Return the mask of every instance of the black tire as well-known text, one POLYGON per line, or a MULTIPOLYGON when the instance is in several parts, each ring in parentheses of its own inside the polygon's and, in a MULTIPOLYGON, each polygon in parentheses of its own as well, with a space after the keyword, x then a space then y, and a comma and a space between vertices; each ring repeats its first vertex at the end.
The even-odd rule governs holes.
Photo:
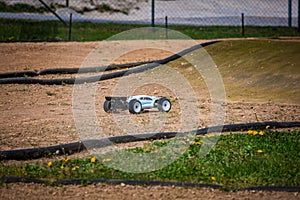
POLYGON ((132 99, 129 103, 129 112, 133 114, 137 114, 141 112, 142 110, 142 106, 141 102, 135 99, 133 101, 132 99))
POLYGON ((104 111, 108 113, 109 112, 111 111, 111 101, 106 100, 104 103, 103 107, 104 111))
POLYGON ((160 98, 157 103, 158 110, 162 112, 168 112, 170 111, 172 106, 170 100, 164 97, 162 98, 160 98))

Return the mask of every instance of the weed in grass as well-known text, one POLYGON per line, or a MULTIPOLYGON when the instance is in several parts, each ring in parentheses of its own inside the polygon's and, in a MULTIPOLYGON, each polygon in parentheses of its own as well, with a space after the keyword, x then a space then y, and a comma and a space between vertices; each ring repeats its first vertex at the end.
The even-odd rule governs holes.
MULTIPOLYGON (((191 142, 189 148, 179 158, 169 165, 156 171, 145 173, 129 173, 109 168, 104 164, 115 161, 110 157, 111 153, 103 154, 100 159, 94 157, 86 159, 72 159, 67 158, 60 161, 50 161, 44 164, 26 164, 22 166, 16 166, 9 164, 0 163, 0 173, 4 176, 21 176, 52 179, 76 178, 89 179, 93 178, 116 179, 143 180, 157 180, 180 181, 203 183, 216 183, 224 186, 237 188, 264 185, 291 186, 298 186, 300 183, 300 173, 299 169, 300 161, 299 157, 300 147, 300 131, 289 131, 281 132, 271 131, 268 127, 264 130, 252 130, 251 134, 232 134, 220 136, 217 145, 204 157, 199 157, 199 153, 205 144, 205 139, 218 138, 216 137, 196 137, 194 142, 191 142), (262 131, 265 134, 258 134, 262 131), (257 132, 257 134, 252 133, 257 132)), ((128 151, 138 154, 141 153, 150 153, 166 146, 171 143, 175 146, 181 141, 176 138, 175 139, 161 142, 156 141, 148 145, 152 148, 135 148, 128 151)), ((166 148, 161 157, 162 161, 168 157, 170 152, 166 148)), ((122 163, 127 161, 119 158, 116 162, 122 163)))

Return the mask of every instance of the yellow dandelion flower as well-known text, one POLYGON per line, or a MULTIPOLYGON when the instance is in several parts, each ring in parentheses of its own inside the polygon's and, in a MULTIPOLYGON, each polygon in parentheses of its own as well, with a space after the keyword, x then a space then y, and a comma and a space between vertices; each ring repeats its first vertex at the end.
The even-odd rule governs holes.
POLYGON ((253 131, 252 130, 248 130, 247 134, 248 133, 250 135, 254 134, 253 133, 253 131))
POLYGON ((267 124, 266 129, 269 129, 270 127, 270 125, 268 125, 267 124))
POLYGON ((199 145, 203 144, 199 141, 194 143, 197 145, 199 145))
POLYGON ((206 136, 209 138, 211 138, 215 136, 215 134, 211 133, 206 136))
POLYGON ((52 162, 50 161, 47 163, 48 167, 51 167, 52 166, 52 162))
POLYGON ((65 160, 65 162, 67 162, 71 160, 68 156, 65 160))
POLYGON ((261 153, 264 152, 260 149, 256 151, 259 153, 261 153))
POLYGON ((90 163, 95 163, 96 162, 96 158, 94 157, 92 157, 90 161, 92 162, 90 163))
POLYGON ((214 175, 213 177, 212 175, 211 180, 216 181, 216 177, 214 175))
POLYGON ((79 167, 78 165, 75 166, 71 169, 74 171, 80 168, 79 167))
POLYGON ((111 159, 110 158, 106 158, 102 160, 103 163, 111 161, 111 159))
POLYGON ((258 131, 253 131, 253 135, 257 135, 258 133, 258 131))
POLYGON ((264 135, 264 131, 261 131, 260 130, 259 135, 263 136, 261 135, 264 135))

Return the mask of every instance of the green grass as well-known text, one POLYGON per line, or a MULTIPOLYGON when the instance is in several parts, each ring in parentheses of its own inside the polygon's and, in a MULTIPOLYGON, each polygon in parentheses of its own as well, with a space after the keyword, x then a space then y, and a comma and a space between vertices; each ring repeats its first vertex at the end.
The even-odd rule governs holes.
MULTIPOLYGON (((191 144, 185 152, 179 158, 169 165, 156 171, 145 173, 128 173, 108 168, 105 164, 112 162, 130 165, 137 168, 141 165, 134 166, 135 162, 130 162, 124 158, 116 160, 108 156, 112 154, 110 152, 95 161, 91 163, 91 158, 83 159, 76 159, 70 160, 68 159, 52 162, 50 168, 46 162, 41 164, 35 163, 30 163, 19 165, 7 164, 3 161, 0 165, 0 174, 3 176, 19 176, 40 178, 48 180, 59 179, 72 179, 81 178, 88 179, 95 178, 118 179, 141 180, 156 180, 179 181, 199 183, 213 183, 222 185, 226 187, 238 188, 254 186, 300 186, 300 172, 299 168, 300 164, 300 132, 296 131, 276 132, 276 131, 265 130, 259 134, 235 134, 223 135, 218 138, 217 145, 203 158, 199 157, 203 145, 206 137, 198 137, 194 140, 198 143, 191 144)), ((163 142, 153 142, 141 148, 132 149, 127 151, 136 153, 137 157, 141 153, 149 154, 171 143, 183 142, 177 138, 172 140, 163 142)), ((167 152, 164 156, 168 157, 167 152)))
POLYGON ((299 70, 300 62, 299 58, 300 46, 300 42, 272 41, 265 40, 247 41, 239 40, 241 41, 225 41, 211 45, 205 48, 214 61, 217 65, 223 79, 228 99, 235 101, 265 102, 290 103, 299 104, 299 91, 300 77, 299 70))
MULTIPOLYGON (((56 21, 44 21, 22 20, 0 19, 0 41, 27 40, 61 40, 65 41, 68 40, 69 29, 60 22, 56 21)), ((104 40, 119 33, 136 28, 150 27, 146 25, 122 24, 112 24, 114 23, 99 24, 84 22, 73 23, 72 34, 72 40, 81 41, 89 41, 104 40)), ((192 26, 169 26, 169 29, 178 31, 194 39, 230 38, 234 38, 241 37, 241 28, 236 26, 210 26, 206 27, 192 26)), ((296 28, 282 27, 262 27, 248 26, 246 29, 246 33, 245 37, 268 37, 291 36, 300 36, 300 34, 296 28)))
MULTIPOLYGON (((230 101, 264 103, 272 103, 299 104, 300 100, 299 86, 300 84, 300 75, 299 71, 300 61, 299 57, 300 47, 300 42, 267 40, 228 40, 209 45, 205 49, 216 65, 219 72, 222 78, 226 94, 226 99, 230 101)), ((168 63, 168 66, 173 68, 181 73, 189 82, 193 87, 194 91, 204 98, 211 98, 204 79, 199 79, 199 74, 194 67, 182 58, 168 63), (184 65, 181 63, 187 63, 184 65)))

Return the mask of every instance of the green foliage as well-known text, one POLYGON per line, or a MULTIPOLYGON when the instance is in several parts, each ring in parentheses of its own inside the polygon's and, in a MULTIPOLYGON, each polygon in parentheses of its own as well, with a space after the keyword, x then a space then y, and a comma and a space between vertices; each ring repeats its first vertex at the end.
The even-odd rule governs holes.
POLYGON ((0 12, 5 12, 18 13, 22 12, 35 13, 44 13, 49 11, 44 7, 35 7, 27 4, 19 3, 11 5, 8 5, 4 2, 0 2, 0 12))
POLYGON ((110 13, 115 12, 120 12, 124 14, 128 14, 129 12, 129 11, 125 9, 123 10, 115 9, 110 6, 110 5, 103 3, 105 4, 103 4, 96 6, 96 10, 99 12, 112 12, 110 13))
MULTIPOLYGON (((95 178, 118 179, 143 180, 157 180, 180 181, 186 181, 198 183, 213 183, 220 184, 224 186, 237 188, 264 185, 289 186, 299 186, 300 182, 300 172, 299 168, 300 164, 300 131, 295 131, 277 132, 266 130, 263 131, 251 132, 248 134, 235 134, 223 135, 219 137, 214 136, 196 137, 195 142, 191 142, 189 138, 183 141, 191 143, 184 153, 176 160, 169 165, 156 171, 145 173, 127 173, 107 167, 109 162, 113 162, 113 158, 109 157, 110 153, 101 156, 101 158, 79 159, 66 159, 52 163, 36 164, 32 163, 19 166, 4 163, 0 164, 0 174, 3 176, 20 176, 53 179, 57 179, 72 178, 70 179, 83 178, 88 179, 95 178), (208 138, 214 140, 213 138, 219 139, 217 145, 204 157, 199 156, 203 143, 208 138)), ((184 140, 176 138, 172 140, 160 142, 154 142, 143 147, 126 151, 138 154, 155 152, 158 148, 162 148, 169 144, 177 144, 184 140)), ((126 159, 119 159, 118 162, 126 162, 126 159)), ((165 156, 168 157, 168 152, 167 150, 165 156)))
MULTIPOLYGON (((52 40, 56 41, 62 40, 66 41, 68 38, 69 29, 60 22, 58 21, 44 21, 24 20, 0 19, 0 40, 4 41, 19 40, 52 40)), ((150 27, 150 25, 119 24, 113 23, 98 24, 87 22, 74 22, 72 28, 72 40, 81 41, 87 41, 104 40, 117 34, 135 28, 150 27)), ((240 31, 240 27, 234 26, 209 26, 205 27, 193 26, 179 26, 171 25, 168 29, 178 31, 194 39, 232 38, 242 37, 240 31)), ((282 27, 254 27, 246 27, 246 33, 245 37, 268 37, 291 36, 300 36, 300 34, 296 28, 282 27)), ((163 39, 167 36, 163 35, 158 39, 163 39)), ((170 34, 169 38, 173 36, 170 34)))

